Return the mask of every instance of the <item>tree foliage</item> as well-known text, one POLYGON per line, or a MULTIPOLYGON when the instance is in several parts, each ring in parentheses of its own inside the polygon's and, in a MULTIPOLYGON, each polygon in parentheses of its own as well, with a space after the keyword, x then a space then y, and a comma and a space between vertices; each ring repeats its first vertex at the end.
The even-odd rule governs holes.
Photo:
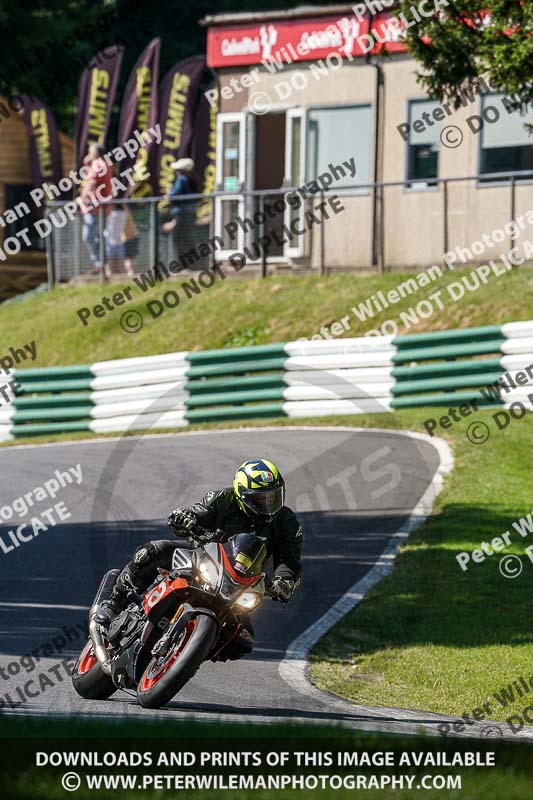
MULTIPOLYGON (((72 134, 78 82, 83 69, 99 50, 115 43, 123 43, 125 48, 121 77, 117 95, 120 100, 130 72, 139 54, 151 39, 158 36, 162 39, 160 71, 161 76, 178 61, 189 56, 206 52, 206 29, 199 25, 199 20, 207 15, 226 12, 277 10, 299 5, 301 0, 173 0, 37 0, 0 0, 0 34, 2 45, 2 56, 0 64, 0 93, 9 96, 18 93, 26 93, 39 97, 53 109, 63 130, 72 134)), ((111 133, 116 130, 119 107, 114 108, 111 133)), ((327 5, 338 0, 316 0, 315 4, 327 5)))
POLYGON ((417 23, 414 10, 418 4, 413 0, 401 0, 398 11, 412 24, 407 33, 407 45, 422 67, 417 76, 430 95, 440 97, 454 97, 463 86, 482 76, 488 77, 493 88, 506 94, 518 94, 524 107, 533 101, 533 0, 449 0, 447 5, 441 4, 440 12, 417 23))
MULTIPOLYGON (((276 10, 300 5, 302 0, 194 0, 154 0, 150 3, 145 0, 0 0, 0 35, 2 43, 2 57, 0 65, 0 90, 3 94, 26 93, 33 94, 49 104, 56 114, 63 129, 72 133, 78 81, 84 67, 99 50, 120 41, 126 46, 118 95, 120 99, 131 69, 143 47, 155 36, 162 37, 161 75, 180 59, 206 51, 206 30, 197 23, 205 15, 226 12, 276 10)), ((525 105, 533 102, 533 0, 447 0, 440 0, 441 13, 416 21, 417 0, 399 0, 399 11, 411 24, 407 32, 409 48, 420 64, 419 79, 431 96, 455 96, 465 83, 487 74, 493 87, 507 94, 517 93, 525 105)), ((307 5, 334 5, 338 0, 317 0, 307 5)), ((426 0, 425 9, 433 7, 433 0, 426 0)), ((119 110, 116 106, 113 123, 115 127, 119 110)))

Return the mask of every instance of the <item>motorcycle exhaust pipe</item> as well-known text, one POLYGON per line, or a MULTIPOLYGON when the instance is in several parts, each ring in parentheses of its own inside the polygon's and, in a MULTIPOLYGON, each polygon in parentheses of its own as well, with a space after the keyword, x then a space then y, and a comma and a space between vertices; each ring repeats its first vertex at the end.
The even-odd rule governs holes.
POLYGON ((111 670, 104 641, 99 624, 94 617, 91 617, 89 625, 89 631, 95 654, 98 661, 104 673, 110 676, 111 670))
POLYGON ((110 597, 120 571, 116 569, 110 571, 104 575, 89 613, 89 632, 96 657, 102 669, 106 674, 110 675, 111 671, 104 640, 101 632, 98 617, 105 613, 102 607, 102 603, 110 597))

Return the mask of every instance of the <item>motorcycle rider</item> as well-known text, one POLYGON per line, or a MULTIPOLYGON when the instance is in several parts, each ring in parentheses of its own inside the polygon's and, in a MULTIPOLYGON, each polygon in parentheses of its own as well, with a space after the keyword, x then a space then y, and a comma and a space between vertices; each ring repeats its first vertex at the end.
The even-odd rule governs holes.
MULTIPOLYGON (((232 487, 207 492, 202 501, 189 507, 179 507, 171 511, 167 519, 168 526, 178 536, 178 541, 168 540, 151 541, 139 547, 118 577, 110 599, 102 604, 109 614, 109 621, 128 605, 127 593, 132 589, 142 595, 157 576, 159 568, 171 570, 174 552, 178 549, 193 549, 198 543, 223 542, 238 533, 252 532, 266 540, 267 559, 265 567, 272 563, 274 575, 270 588, 270 595, 286 604, 299 584, 301 568, 302 529, 294 512, 285 505, 285 481, 274 463, 264 458, 244 462, 236 471, 232 487)), ((253 630, 250 620, 246 617, 240 632, 226 649, 225 658, 239 658, 253 650, 253 630)))

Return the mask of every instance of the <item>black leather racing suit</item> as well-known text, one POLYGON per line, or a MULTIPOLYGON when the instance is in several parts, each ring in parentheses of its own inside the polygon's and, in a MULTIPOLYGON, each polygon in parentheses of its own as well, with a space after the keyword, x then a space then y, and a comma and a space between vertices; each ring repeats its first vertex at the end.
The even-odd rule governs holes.
MULTIPOLYGON (((149 542, 137 548, 132 558, 117 578, 113 599, 115 604, 123 607, 126 603, 126 592, 131 587, 141 594, 157 578, 158 568, 171 570, 174 551, 178 548, 192 549, 197 545, 187 537, 187 532, 176 525, 176 517, 185 510, 194 514, 200 527, 210 531, 220 530, 218 541, 225 541, 236 533, 253 532, 266 539, 267 555, 266 568, 272 564, 274 575, 293 581, 298 585, 301 571, 302 529, 294 512, 285 506, 269 521, 250 516, 242 510, 232 488, 226 488, 208 492, 202 502, 186 508, 181 507, 173 510, 167 518, 168 526, 178 535, 178 540, 158 540, 149 542)), ((250 652, 253 647, 253 630, 250 620, 246 619, 243 632, 233 640, 230 647, 224 649, 225 658, 238 658, 250 652)))

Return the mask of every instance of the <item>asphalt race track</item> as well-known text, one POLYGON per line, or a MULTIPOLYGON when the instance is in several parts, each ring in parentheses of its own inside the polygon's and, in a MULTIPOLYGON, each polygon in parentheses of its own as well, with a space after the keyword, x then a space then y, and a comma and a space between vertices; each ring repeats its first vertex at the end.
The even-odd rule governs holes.
MULTIPOLYGON (((0 695, 6 712, 20 714, 153 715, 264 722, 286 719, 306 723, 339 723, 357 728, 410 733, 423 729, 433 733, 443 718, 421 711, 358 707, 310 687, 306 680, 296 689, 283 680, 278 669, 288 647, 378 562, 392 534, 403 525, 430 484, 439 465, 439 454, 432 444, 397 432, 306 428, 281 428, 138 437, 1 449, 2 506, 46 483, 58 471, 81 464, 82 482, 61 487, 55 499, 37 501, 23 522, 62 501, 72 516, 32 538, 30 525, 26 543, 0 554, 2 562, 0 666, 3 670, 0 695), (170 508, 200 499, 208 489, 229 485, 235 467, 244 460, 262 455, 276 461, 284 473, 288 487, 287 503, 299 514, 304 528, 303 583, 289 608, 268 600, 254 616, 257 646, 251 657, 235 663, 206 664, 170 705, 159 711, 143 711, 130 696, 119 691, 107 702, 84 701, 75 694, 60 661, 76 659, 85 639, 78 625, 82 627, 102 573, 113 567, 121 567, 138 544, 154 538, 173 538, 164 521, 170 508), (40 689, 38 675, 56 664, 56 668, 40 689), (20 658, 35 650, 40 662, 20 658), (27 686, 23 703, 16 689, 27 686)), ((2 521, 0 536, 9 548, 9 532, 22 522, 16 515, 10 522, 2 521)), ((483 723, 469 734, 481 732, 483 723)))

